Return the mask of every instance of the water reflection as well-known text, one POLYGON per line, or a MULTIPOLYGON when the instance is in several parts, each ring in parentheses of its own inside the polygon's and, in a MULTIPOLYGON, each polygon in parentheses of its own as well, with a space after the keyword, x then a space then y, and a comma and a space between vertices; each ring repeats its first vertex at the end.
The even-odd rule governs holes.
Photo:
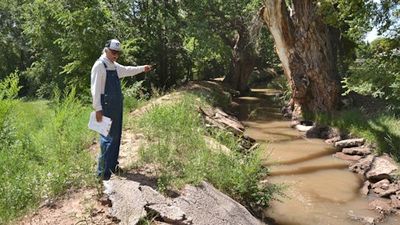
MULTIPOLYGON (((264 162, 270 169, 271 173, 267 180, 274 183, 283 183, 287 187, 285 191, 288 197, 271 203, 271 207, 265 210, 265 215, 271 218, 279 225, 354 225, 362 223, 350 219, 349 213, 359 216, 378 217, 376 213, 368 209, 368 199, 362 196, 359 191, 363 181, 358 175, 348 171, 346 162, 332 157, 335 150, 321 140, 312 140, 303 138, 299 132, 290 128, 290 121, 285 121, 281 116, 277 107, 273 105, 272 96, 278 92, 270 89, 254 89, 249 97, 242 97, 235 100, 238 104, 236 111, 246 127, 246 134, 260 142, 265 147, 264 162)), ((384 225, 400 224, 397 218, 389 218, 384 225)))

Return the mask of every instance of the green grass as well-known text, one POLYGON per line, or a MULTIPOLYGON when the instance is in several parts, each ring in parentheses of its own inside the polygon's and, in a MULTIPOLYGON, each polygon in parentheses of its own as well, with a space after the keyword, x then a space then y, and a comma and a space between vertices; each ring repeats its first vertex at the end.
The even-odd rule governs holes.
POLYGON ((375 143, 376 145, 378 154, 387 153, 393 157, 398 162, 400 162, 400 119, 392 115, 385 114, 381 114, 366 118, 358 109, 353 109, 340 112, 341 113, 334 116, 328 116, 324 114, 320 114, 315 117, 316 121, 325 124, 336 127, 344 131, 346 131, 356 136, 365 138, 370 143, 375 143))
POLYGON ((220 131, 216 132, 211 132, 217 140, 227 145, 232 151, 230 154, 224 153, 216 149, 211 149, 204 140, 204 136, 210 133, 205 128, 200 115, 196 109, 196 105, 208 103, 190 94, 184 94, 183 98, 172 104, 155 106, 147 113, 137 120, 137 125, 151 142, 141 148, 141 157, 144 163, 155 163, 159 165, 159 169, 160 175, 158 185, 161 190, 179 188, 186 184, 198 184, 200 181, 205 180, 211 183, 220 190, 226 193, 235 199, 251 207, 256 206, 266 207, 273 196, 279 189, 275 186, 259 186, 259 180, 267 174, 266 168, 262 167, 258 151, 245 155, 235 151, 239 139, 228 133, 220 131))
POLYGON ((55 197, 65 192, 68 188, 94 184, 93 161, 86 149, 91 143, 94 134, 87 129, 87 122, 90 108, 82 105, 73 92, 62 101, 50 102, 44 101, 24 102, 16 100, 0 100, 1 109, 0 114, 0 206, 0 224, 8 223, 37 206, 43 199, 55 197))

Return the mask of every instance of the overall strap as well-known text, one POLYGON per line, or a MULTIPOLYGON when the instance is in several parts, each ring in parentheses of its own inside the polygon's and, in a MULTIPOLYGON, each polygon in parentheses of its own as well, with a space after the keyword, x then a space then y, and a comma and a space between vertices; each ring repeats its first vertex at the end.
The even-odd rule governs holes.
POLYGON ((107 71, 108 68, 104 60, 100 59, 97 60, 103 63, 101 64, 105 65, 104 66, 107 71))

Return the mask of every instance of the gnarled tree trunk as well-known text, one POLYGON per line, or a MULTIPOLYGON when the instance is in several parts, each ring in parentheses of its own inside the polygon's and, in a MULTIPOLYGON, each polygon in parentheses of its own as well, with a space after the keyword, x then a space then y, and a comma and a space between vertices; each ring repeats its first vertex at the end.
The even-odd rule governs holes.
POLYGON ((251 42, 249 32, 246 27, 243 25, 238 29, 238 33, 235 37, 232 43, 232 56, 230 70, 228 75, 224 78, 224 83, 229 84, 233 89, 237 90, 242 93, 247 92, 249 88, 248 87, 248 81, 251 74, 254 68, 256 60, 254 46, 251 42))
POLYGON ((283 68, 292 90, 292 101, 294 108, 294 116, 301 116, 304 111, 319 112, 329 112, 336 109, 341 89, 338 75, 336 71, 335 59, 330 40, 328 27, 323 22, 321 17, 318 13, 316 1, 310 0, 293 1, 293 5, 288 9, 284 0, 265 0, 265 5, 260 12, 260 14, 267 25, 275 41, 277 53, 282 63, 283 68))

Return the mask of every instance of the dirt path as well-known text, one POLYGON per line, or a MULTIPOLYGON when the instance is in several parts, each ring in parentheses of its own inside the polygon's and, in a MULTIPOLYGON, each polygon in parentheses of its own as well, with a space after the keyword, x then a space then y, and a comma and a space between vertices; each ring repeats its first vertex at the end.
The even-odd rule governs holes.
MULTIPOLYGON (((103 190, 99 190, 96 188, 85 188, 77 190, 71 190, 61 198, 42 203, 42 206, 33 213, 27 215, 15 224, 24 225, 53 225, 57 224, 68 225, 109 225, 118 224, 118 221, 114 218, 110 216, 109 211, 110 207, 106 205, 102 205, 99 199, 99 194, 101 194, 103 190)), ((131 130, 124 130, 122 137, 122 140, 120 154, 120 163, 123 168, 129 167, 132 162, 137 160, 141 137, 143 136, 134 134, 131 130)), ((99 146, 96 142, 89 149, 94 161, 95 161, 99 150, 99 146)))
POLYGON ((48 225, 61 224, 66 225, 91 224, 106 225, 117 224, 116 220, 108 215, 108 206, 104 206, 97 200, 98 192, 95 188, 90 189, 81 189, 64 195, 63 198, 44 204, 34 213, 23 218, 23 220, 17 224, 24 225, 48 225))

